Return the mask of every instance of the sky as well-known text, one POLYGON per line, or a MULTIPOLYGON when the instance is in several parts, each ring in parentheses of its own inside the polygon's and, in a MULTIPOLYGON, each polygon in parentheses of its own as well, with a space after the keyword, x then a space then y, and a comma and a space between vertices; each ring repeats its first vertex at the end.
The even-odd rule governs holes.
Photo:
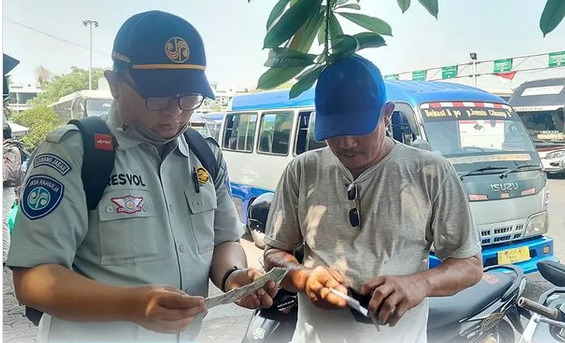
MULTIPOLYGON (((204 0, 2 0, 2 38, 3 52, 22 61, 11 73, 13 84, 35 84, 34 69, 38 66, 43 66, 55 74, 69 73, 73 65, 87 70, 89 63, 89 29, 82 25, 83 20, 90 19, 99 21, 99 27, 93 29, 93 67, 109 68, 113 64, 110 57, 114 37, 122 23, 132 15, 148 10, 157 9, 173 13, 186 19, 198 29, 204 41, 208 64, 206 72, 209 80, 229 89, 254 88, 259 77, 267 68, 263 66, 268 52, 262 49, 266 29, 265 23, 276 0, 204 0)), ((388 46, 364 50, 360 53, 378 66, 385 75, 470 62, 469 53, 476 52, 479 61, 546 53, 565 50, 565 21, 544 38, 538 27, 545 0, 439 0, 439 13, 437 21, 415 0, 407 12, 402 14, 395 0, 360 0, 361 13, 377 17, 392 25, 393 37, 385 37, 388 46)), ((565 67, 538 72, 519 72, 512 81, 493 76, 478 76, 477 86, 489 89, 514 89, 523 82, 534 79, 565 76, 565 67)), ((342 18, 340 20, 346 34, 353 34, 364 30, 342 18)), ((522 66, 530 65, 534 67, 547 65, 547 56, 527 60, 522 66)), ((471 78, 457 79, 461 83, 471 84, 471 78)), ((479 71, 493 68, 483 62, 479 71)))

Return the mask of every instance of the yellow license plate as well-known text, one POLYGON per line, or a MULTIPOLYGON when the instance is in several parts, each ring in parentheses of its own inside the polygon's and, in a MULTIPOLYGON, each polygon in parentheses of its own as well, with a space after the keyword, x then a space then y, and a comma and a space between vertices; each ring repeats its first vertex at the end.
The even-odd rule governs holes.
POLYGON ((498 264, 510 264, 523 261, 530 259, 529 247, 525 246, 527 247, 522 247, 511 249, 501 251, 497 252, 498 264))

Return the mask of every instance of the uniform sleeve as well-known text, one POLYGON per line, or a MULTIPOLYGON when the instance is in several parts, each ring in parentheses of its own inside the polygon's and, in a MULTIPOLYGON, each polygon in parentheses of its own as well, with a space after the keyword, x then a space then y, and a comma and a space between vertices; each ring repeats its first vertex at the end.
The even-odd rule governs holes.
POLYGON ((7 265, 11 267, 33 267, 37 265, 49 263, 62 265, 71 268, 77 250, 84 238, 88 229, 88 215, 81 177, 81 170, 83 151, 82 139, 77 129, 70 124, 59 128, 49 134, 46 140, 36 150, 30 160, 26 177, 21 191, 19 207, 15 222, 14 230, 7 265))
POLYGON ((217 208, 214 217, 214 245, 218 245, 225 242, 236 241, 240 239, 244 232, 244 225, 241 221, 237 212, 231 193, 227 166, 220 149, 216 142, 212 139, 206 139, 214 154, 218 163, 217 176, 214 182, 217 200, 217 208))
POLYGON ((465 192, 459 179, 453 167, 446 161, 441 173, 444 179, 440 186, 434 202, 433 201, 432 223, 433 242, 436 255, 442 260, 449 258, 466 258, 471 257, 481 252, 481 248, 478 231, 474 224, 465 192))
POLYGON ((303 237, 300 230, 298 217, 299 197, 299 158, 295 158, 286 168, 278 184, 269 213, 267 221, 265 240, 266 244, 273 247, 287 251, 293 251, 301 244, 303 237))

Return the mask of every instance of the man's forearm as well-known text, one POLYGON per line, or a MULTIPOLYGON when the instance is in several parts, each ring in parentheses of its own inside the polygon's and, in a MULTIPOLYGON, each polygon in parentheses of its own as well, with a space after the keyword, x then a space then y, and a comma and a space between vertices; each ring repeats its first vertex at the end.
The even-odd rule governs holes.
POLYGON ((135 305, 135 297, 136 287, 121 287, 107 285, 84 277, 62 266, 53 264, 47 264, 29 268, 14 268, 14 282, 16 294, 19 301, 34 308, 62 319, 76 321, 134 321, 132 309, 135 305))
POLYGON ((265 249, 264 259, 266 268, 269 269, 276 267, 287 268, 289 271, 281 283, 281 287, 290 291, 297 292, 302 292, 306 278, 306 273, 302 266, 292 254, 283 250, 267 246, 265 249))
POLYGON ((448 296, 453 295, 460 291, 477 283, 482 278, 482 256, 479 254, 472 257, 460 259, 456 258, 448 258, 436 267, 420 273, 427 288, 427 296, 448 296))
POLYGON ((226 242, 218 245, 214 248, 210 278, 215 285, 220 288, 223 276, 229 269, 235 266, 242 268, 247 268, 247 260, 245 252, 243 248, 239 242, 226 242))

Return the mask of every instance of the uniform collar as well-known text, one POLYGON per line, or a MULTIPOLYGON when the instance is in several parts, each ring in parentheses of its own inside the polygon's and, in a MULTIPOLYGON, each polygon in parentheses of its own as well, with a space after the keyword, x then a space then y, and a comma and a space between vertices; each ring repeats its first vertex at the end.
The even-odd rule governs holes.
MULTIPOLYGON (((116 138, 118 145, 119 149, 124 150, 136 147, 137 146, 144 142, 144 141, 131 137, 123 131, 123 127, 124 123, 120 116, 119 116, 116 103, 114 101, 109 111, 108 122, 110 129, 112 133, 116 138)), ((181 136, 177 137, 178 149, 184 156, 189 157, 189 148, 184 135, 179 135, 181 136)))
POLYGON ((143 142, 139 140, 130 137, 123 131, 123 127, 124 123, 118 113, 116 101, 113 101, 109 111, 108 118, 108 124, 111 131, 117 140, 119 149, 123 150, 132 148, 137 146, 143 142))

